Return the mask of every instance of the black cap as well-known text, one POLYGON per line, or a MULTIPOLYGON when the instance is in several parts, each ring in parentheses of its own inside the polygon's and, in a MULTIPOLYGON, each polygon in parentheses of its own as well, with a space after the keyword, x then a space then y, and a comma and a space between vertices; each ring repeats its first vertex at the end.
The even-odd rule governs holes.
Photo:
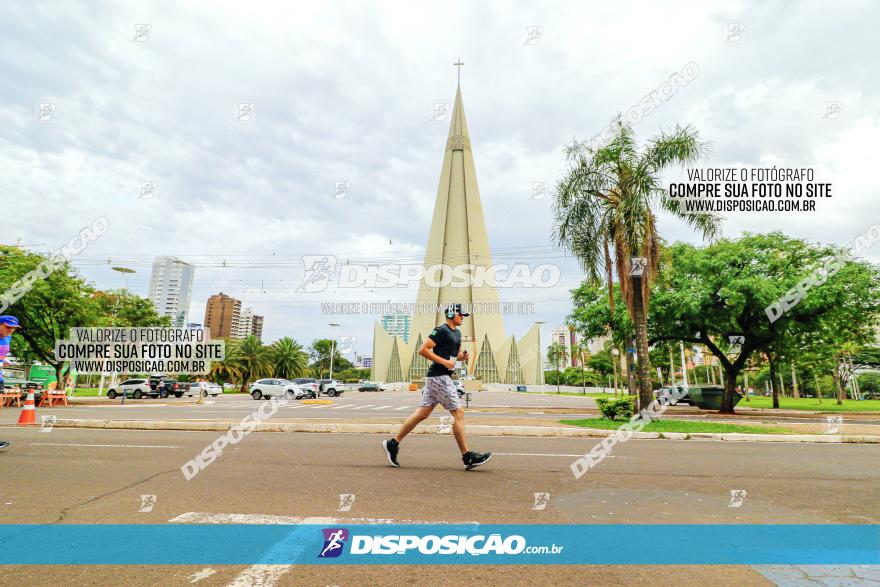
POLYGON ((454 311, 453 312, 457 314, 461 314, 464 318, 470 315, 469 313, 463 311, 462 306, 462 304, 458 303, 460 304, 453 304, 449 306, 449 309, 454 311))

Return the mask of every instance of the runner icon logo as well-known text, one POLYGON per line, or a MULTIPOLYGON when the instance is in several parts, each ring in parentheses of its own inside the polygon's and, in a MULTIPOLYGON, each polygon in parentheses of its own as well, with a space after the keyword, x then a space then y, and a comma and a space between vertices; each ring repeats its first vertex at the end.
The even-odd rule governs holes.
POLYGON ((345 542, 349 536, 349 530, 342 528, 326 528, 322 530, 324 538, 323 550, 319 553, 318 558, 335 558, 342 554, 345 542))

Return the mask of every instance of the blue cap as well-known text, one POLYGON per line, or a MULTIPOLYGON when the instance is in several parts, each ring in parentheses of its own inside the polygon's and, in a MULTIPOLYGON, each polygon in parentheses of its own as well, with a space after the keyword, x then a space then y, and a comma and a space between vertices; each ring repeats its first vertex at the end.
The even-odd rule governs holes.
POLYGON ((0 324, 16 328, 20 327, 19 321, 17 317, 10 315, 2 315, 0 318, 0 324))

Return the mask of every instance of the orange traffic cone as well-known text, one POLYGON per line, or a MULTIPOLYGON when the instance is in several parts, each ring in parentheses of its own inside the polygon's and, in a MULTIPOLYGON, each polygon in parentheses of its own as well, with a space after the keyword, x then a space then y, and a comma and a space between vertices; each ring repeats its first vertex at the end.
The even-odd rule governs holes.
POLYGON ((28 393, 25 403, 23 407, 18 421, 18 425, 37 425, 36 418, 34 393, 32 388, 28 393))

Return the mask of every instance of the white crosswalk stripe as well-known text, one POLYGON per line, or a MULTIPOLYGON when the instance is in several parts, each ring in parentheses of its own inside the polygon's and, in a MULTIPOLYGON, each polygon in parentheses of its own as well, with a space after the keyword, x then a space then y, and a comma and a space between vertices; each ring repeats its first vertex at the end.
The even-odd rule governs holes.
POLYGON ((350 404, 342 404, 344 405, 339 405, 331 407, 330 409, 339 409, 346 408, 350 407, 350 404))
POLYGON ((359 406, 352 408, 352 410, 354 410, 363 409, 368 407, 372 407, 375 405, 371 404, 367 404, 359 406))
POLYGON ((383 405, 385 406, 380 406, 372 408, 374 410, 379 410, 391 408, 394 407, 391 405, 383 405))
POLYGON ((396 408, 393 409, 396 411, 398 411, 406 409, 406 408, 410 406, 403 405, 405 406, 400 406, 396 408))

